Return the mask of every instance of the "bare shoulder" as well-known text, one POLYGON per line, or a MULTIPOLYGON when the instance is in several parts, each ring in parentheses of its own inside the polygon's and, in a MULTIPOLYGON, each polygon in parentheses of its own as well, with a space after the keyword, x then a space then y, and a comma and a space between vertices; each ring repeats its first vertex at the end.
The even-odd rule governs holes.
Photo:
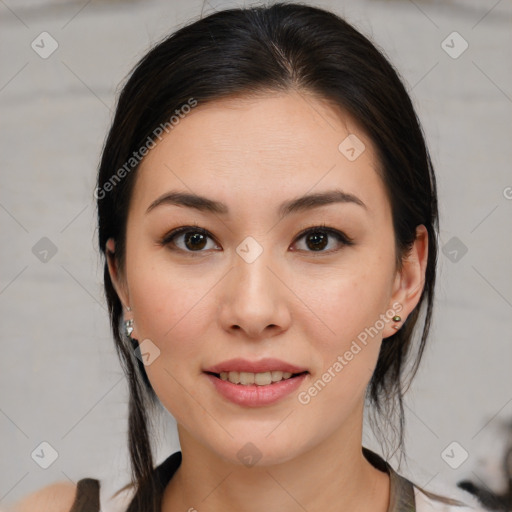
POLYGON ((42 488, 28 495, 16 503, 5 512, 69 512, 75 499, 77 485, 70 482, 58 482, 42 488))

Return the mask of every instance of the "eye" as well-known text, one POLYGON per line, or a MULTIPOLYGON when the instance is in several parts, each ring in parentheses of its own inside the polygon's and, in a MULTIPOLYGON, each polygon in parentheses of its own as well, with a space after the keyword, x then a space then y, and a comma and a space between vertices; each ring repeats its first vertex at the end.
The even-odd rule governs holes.
POLYGON ((208 231, 198 226, 183 226, 172 231, 165 236, 161 242, 162 245, 171 246, 171 249, 177 248, 179 250, 186 252, 204 252, 209 249, 218 249, 218 246, 214 243, 209 246, 209 241, 213 241, 213 239, 208 231))
POLYGON ((301 233, 297 238, 296 241, 304 240, 303 248, 297 250, 304 250, 308 252, 320 252, 329 253, 334 252, 343 246, 348 246, 353 245, 353 240, 343 233, 333 228, 322 225, 309 228, 301 233), (330 239, 334 239, 334 243, 330 243, 330 239), (328 250, 324 250, 327 246, 328 250))
MULTIPOLYGON (((173 230, 164 237, 160 243, 164 246, 170 246, 171 249, 189 253, 197 253, 206 252, 206 250, 220 250, 219 246, 215 243, 213 238, 207 230, 198 226, 183 226, 173 230)), ((294 244, 303 239, 305 248, 293 249, 309 252, 318 252, 329 253, 334 252, 343 246, 348 246, 353 245, 352 239, 343 233, 333 228, 322 225, 309 228, 303 231, 298 235, 294 244)))

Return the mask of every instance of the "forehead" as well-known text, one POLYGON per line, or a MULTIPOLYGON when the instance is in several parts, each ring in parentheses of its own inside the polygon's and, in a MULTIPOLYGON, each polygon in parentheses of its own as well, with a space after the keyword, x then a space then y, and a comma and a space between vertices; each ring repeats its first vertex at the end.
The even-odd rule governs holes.
POLYGON ((247 97, 232 97, 196 106, 177 123, 147 155, 139 167, 134 196, 148 204, 169 188, 191 191, 231 204, 250 205, 252 198, 271 200, 275 196, 295 197, 311 191, 319 191, 336 187, 357 195, 367 204, 376 208, 385 207, 385 191, 377 170, 378 164, 372 143, 354 119, 342 110, 306 93, 291 92, 287 93, 270 93, 247 97))

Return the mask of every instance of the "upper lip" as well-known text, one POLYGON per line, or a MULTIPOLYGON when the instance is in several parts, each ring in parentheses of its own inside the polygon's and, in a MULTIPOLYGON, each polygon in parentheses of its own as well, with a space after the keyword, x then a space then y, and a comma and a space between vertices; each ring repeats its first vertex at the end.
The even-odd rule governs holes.
POLYGON ((237 372, 262 373, 272 371, 278 371, 289 372, 293 374, 307 371, 307 369, 275 358, 266 358, 255 361, 251 361, 243 358, 236 358, 224 361, 209 367, 204 370, 205 372, 216 373, 235 371, 237 372))

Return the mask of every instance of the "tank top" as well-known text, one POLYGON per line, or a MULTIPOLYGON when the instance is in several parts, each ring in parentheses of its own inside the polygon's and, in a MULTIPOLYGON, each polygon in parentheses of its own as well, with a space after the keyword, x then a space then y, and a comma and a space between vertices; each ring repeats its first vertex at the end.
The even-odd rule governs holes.
MULTIPOLYGON (((390 490, 388 512, 428 512, 432 511, 447 512, 464 512, 478 509, 462 507, 454 507, 440 503, 433 502, 417 489, 411 481, 395 472, 393 468, 380 456, 367 448, 362 447, 364 456, 373 466, 382 471, 387 472, 390 478, 390 490), (420 496, 420 503, 416 498, 420 496)), ((100 480, 89 478, 85 478, 77 482, 77 489, 74 504, 69 512, 102 512, 100 501, 100 480)), ((162 484, 163 490, 181 464, 181 450, 174 453, 154 469, 157 478, 162 484)), ((123 512, 121 508, 118 512, 123 512)))

